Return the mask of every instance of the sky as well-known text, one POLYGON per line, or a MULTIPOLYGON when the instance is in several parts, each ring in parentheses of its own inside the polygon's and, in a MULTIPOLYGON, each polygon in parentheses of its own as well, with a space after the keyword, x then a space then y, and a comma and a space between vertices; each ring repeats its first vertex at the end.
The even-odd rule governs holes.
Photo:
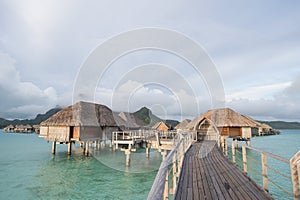
MULTIPOLYGON (((179 1, 175 0, 153 1, 110 1, 54 0, 48 1, 22 0, 0 0, 0 117, 9 118, 33 118, 38 113, 43 113, 56 106, 66 106, 80 100, 92 101, 106 105, 117 111, 135 111, 144 106, 151 108, 154 113, 164 118, 182 119, 195 117, 210 109, 220 107, 229 107, 240 113, 261 120, 273 120, 300 121, 300 2, 291 0, 284 1, 274 0, 230 1, 179 1), (210 72, 217 78, 208 77, 210 73, 197 73, 191 63, 174 53, 156 49, 140 49, 122 56, 105 66, 106 71, 102 74, 98 72, 100 67, 95 65, 87 74, 84 79, 80 79, 84 67, 92 58, 93 52, 105 46, 106 42, 129 31, 142 29, 150 27, 170 31, 183 35, 197 43, 203 50, 213 65, 210 72), (92 93, 92 100, 83 94, 86 86, 92 93), (214 93, 214 79, 219 92, 214 93), (96 81, 91 87, 88 83, 92 79, 96 81), (216 94, 218 94, 218 102, 214 101, 216 94), (82 90, 77 91, 79 83, 82 90)), ((93 63, 103 62, 106 53, 113 53, 123 45, 117 43, 93 59, 93 63)), ((187 53, 195 54, 195 51, 179 41, 173 40, 170 45, 180 46, 187 53)), ((124 41, 130 45, 139 39, 132 37, 124 41)), ((201 71, 207 65, 203 61, 201 71)), ((157 39, 149 37, 149 41, 157 39)))

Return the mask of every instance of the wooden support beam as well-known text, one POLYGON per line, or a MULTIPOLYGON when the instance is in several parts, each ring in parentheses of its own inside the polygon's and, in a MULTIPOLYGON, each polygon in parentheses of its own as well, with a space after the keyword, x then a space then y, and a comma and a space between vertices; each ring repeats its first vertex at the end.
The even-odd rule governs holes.
POLYGON ((149 158, 150 154, 150 147, 146 147, 146 158, 149 158))
POLYGON ((267 169, 266 158, 266 154, 264 153, 261 154, 262 166, 262 170, 263 182, 263 186, 264 190, 268 191, 268 176, 267 169))
POLYGON ((85 154, 88 158, 89 154, 89 141, 87 141, 85 147, 86 145, 85 154))
POLYGON ((72 149, 72 143, 73 142, 69 141, 68 146, 68 155, 71 155, 72 149))
POLYGON ((56 141, 53 141, 52 146, 52 154, 55 155, 56 151, 56 141))
POLYGON ((243 162, 244 172, 247 173, 247 157, 246 152, 247 154, 246 149, 246 147, 244 146, 242 146, 242 150, 243 162))
POLYGON ((164 200, 168 200, 169 198, 168 199, 169 195, 169 191, 168 180, 168 175, 170 174, 166 173, 165 183, 164 194, 164 200))
POLYGON ((176 152, 173 157, 173 161, 172 159, 173 164, 172 168, 173 174, 172 173, 173 177, 173 194, 175 194, 177 183, 177 157, 176 152))
POLYGON ((251 144, 250 137, 247 141, 247 146, 251 147, 251 144))
POLYGON ((126 160, 126 166, 129 167, 130 165, 130 153, 131 155, 130 149, 126 149, 128 150, 125 150, 126 160))
POLYGON ((235 143, 238 141, 233 140, 231 145, 232 151, 232 159, 233 163, 236 163, 236 156, 235 153, 236 155, 235 148, 235 143))

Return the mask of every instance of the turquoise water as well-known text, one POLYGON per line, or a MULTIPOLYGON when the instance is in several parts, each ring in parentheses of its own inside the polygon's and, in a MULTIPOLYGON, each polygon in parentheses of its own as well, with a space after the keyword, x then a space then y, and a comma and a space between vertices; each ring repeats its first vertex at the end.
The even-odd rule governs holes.
POLYGON ((87 157, 83 156, 82 149, 79 147, 73 149, 72 156, 67 156, 67 145, 57 145, 57 154, 53 157, 51 154, 51 144, 34 134, 24 134, 6 133, 0 130, 0 199, 100 199, 146 199, 156 175, 161 159, 158 153, 152 152, 148 161, 144 157, 138 161, 135 159, 137 155, 145 155, 143 152, 135 153, 132 158, 132 164, 139 163, 140 167, 132 171, 137 173, 132 173, 130 169, 124 167, 118 170, 114 169, 118 165, 125 166, 125 157, 124 152, 116 151, 102 150, 104 162, 99 161, 99 153, 93 157, 87 157), (105 163, 108 157, 112 158, 114 153, 115 162, 105 163), (140 160, 147 161, 146 164, 140 160))
MULTIPOLYGON (((300 150, 300 130, 282 130, 280 135, 267 136, 261 137, 256 137, 251 139, 251 146, 257 149, 277 155, 278 155, 289 160, 291 158, 300 150)), ((252 178, 262 187, 262 179, 261 172, 262 174, 261 158, 261 154, 251 150, 247 150, 248 175, 252 178)), ((276 173, 270 169, 268 169, 268 179, 279 185, 292 194, 292 185, 290 180, 276 173)), ((289 164, 284 163, 272 158, 267 157, 267 165, 275 169, 288 176, 290 176, 290 168, 289 164)), ((275 199, 294 199, 284 192, 269 181, 269 191, 275 199)), ((241 150, 239 147, 239 153, 236 154, 237 158, 237 164, 242 170, 243 168, 241 150)), ((245 145, 245 143, 240 142, 239 145, 245 145)), ((229 154, 231 153, 231 149, 229 149, 229 154)))
MULTIPOLYGON (((131 154, 132 158, 131 165, 136 167, 125 168, 125 157, 124 152, 118 151, 113 151, 108 148, 99 150, 101 152, 92 152, 94 156, 88 157, 83 156, 81 147, 73 148, 72 156, 67 156, 67 145, 57 145, 57 155, 51 156, 51 144, 34 134, 22 134, 6 133, 0 130, 0 199, 111 199, 146 199, 156 175, 158 167, 161 161, 161 155, 155 151, 151 151, 150 159, 145 159, 145 154, 142 150, 131 154)), ((282 130, 281 135, 259 137, 253 138, 251 142, 252 147, 260 149, 290 159, 300 148, 300 130, 282 130)), ((253 171, 253 169, 261 173, 261 168, 260 164, 248 159, 248 169, 249 175, 261 184, 262 178, 253 171)), ((289 175, 289 166, 267 158, 267 164, 289 175)), ((269 171, 270 178, 284 186, 291 191, 291 186, 289 181, 269 171)), ((288 199, 286 194, 275 188, 269 183, 270 191, 274 198, 279 199, 288 199)), ((248 150, 248 155, 260 162, 260 155, 248 150)), ((237 154, 238 159, 241 159, 241 155, 237 154)))

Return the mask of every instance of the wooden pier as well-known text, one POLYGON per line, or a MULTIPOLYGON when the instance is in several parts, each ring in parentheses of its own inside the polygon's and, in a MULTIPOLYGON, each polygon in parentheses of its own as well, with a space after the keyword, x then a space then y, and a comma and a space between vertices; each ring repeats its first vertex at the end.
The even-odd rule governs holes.
POLYGON ((266 192, 262 189, 244 173, 240 170, 224 156, 218 147, 215 141, 201 141, 203 142, 194 143, 185 155, 184 161, 177 188, 178 188, 174 199, 178 200, 181 199, 241 199, 255 199, 259 200, 266 199, 272 199, 271 195, 266 192))

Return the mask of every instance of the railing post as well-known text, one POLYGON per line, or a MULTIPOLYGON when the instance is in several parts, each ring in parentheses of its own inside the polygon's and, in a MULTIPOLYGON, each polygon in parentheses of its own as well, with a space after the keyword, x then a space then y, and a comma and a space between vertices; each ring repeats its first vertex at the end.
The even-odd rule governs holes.
POLYGON ((236 163, 235 148, 235 140, 233 140, 232 143, 231 147, 232 149, 232 159, 233 163, 236 163))
POLYGON ((173 169, 172 168, 173 172, 173 194, 175 194, 177 182, 177 170, 176 161, 177 163, 176 158, 177 157, 176 152, 173 157, 173 167, 172 165, 173 169))
POLYGON ((268 191, 268 175, 267 170, 266 159, 266 155, 265 153, 261 153, 262 167, 263 184, 263 187, 265 191, 268 191))
POLYGON ((228 143, 227 139, 224 140, 225 146, 225 155, 228 156, 228 143))
POLYGON ((293 188, 294 198, 295 200, 299 200, 300 198, 300 151, 298 151, 290 160, 290 165, 291 173, 293 188))
POLYGON ((246 151, 246 147, 244 146, 242 146, 242 152, 243 160, 243 164, 244 172, 247 173, 247 160, 246 151))
POLYGON ((167 171, 165 181, 164 196, 164 200, 167 200, 169 195, 168 179, 168 174, 169 176, 168 171, 167 169, 167 171))

